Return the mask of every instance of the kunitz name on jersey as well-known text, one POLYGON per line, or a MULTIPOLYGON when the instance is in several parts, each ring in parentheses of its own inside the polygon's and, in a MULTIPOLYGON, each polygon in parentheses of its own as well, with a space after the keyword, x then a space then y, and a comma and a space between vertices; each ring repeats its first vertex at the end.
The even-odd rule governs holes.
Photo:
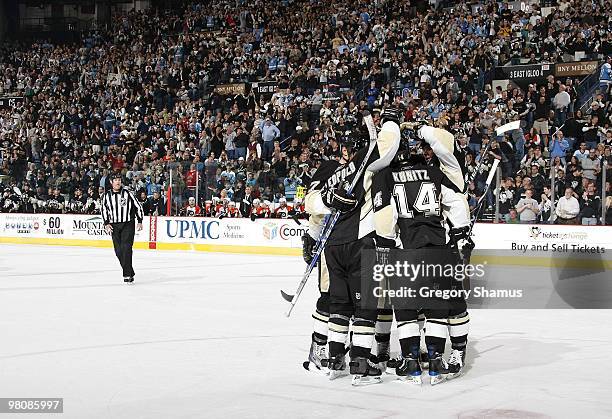
POLYGON ((407 182, 411 182, 425 180, 431 180, 426 170, 415 169, 417 170, 404 170, 397 172, 393 172, 392 176, 395 182, 400 183, 407 182))

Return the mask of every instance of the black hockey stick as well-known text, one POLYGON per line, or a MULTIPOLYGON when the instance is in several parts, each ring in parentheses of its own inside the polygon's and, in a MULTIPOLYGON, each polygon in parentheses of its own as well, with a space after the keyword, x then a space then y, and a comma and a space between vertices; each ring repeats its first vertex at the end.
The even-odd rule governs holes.
MULTIPOLYGON (((473 182, 478 174, 485 158, 489 151, 491 143, 491 141, 489 141, 486 146, 484 151, 481 153, 481 157, 478 165, 470 178, 467 182, 465 186, 465 194, 467 195, 469 184, 473 182)), ((509 123, 508 123, 496 128, 496 135, 501 135, 509 131, 515 130, 520 128, 520 121, 514 121, 509 123)))
MULTIPOLYGON (((340 212, 333 210, 331 214, 326 216, 321 236, 319 237, 312 260, 308 266, 302 278, 294 295, 288 294, 281 290, 281 295, 286 301, 290 302, 290 306, 286 314, 289 317, 298 300, 309 277, 317 263, 328 239, 341 214, 340 212)), ((364 115, 364 121, 369 132, 370 142, 367 153, 347 190, 348 193, 351 193, 361 178, 366 168, 369 159, 374 149, 377 136, 375 127, 371 115, 364 115)))
POLYGON ((483 193, 479 199, 474 209, 469 231, 469 235, 470 237, 475 223, 482 208, 484 201, 496 172, 500 161, 499 159, 494 159, 494 161, 488 175, 483 193))

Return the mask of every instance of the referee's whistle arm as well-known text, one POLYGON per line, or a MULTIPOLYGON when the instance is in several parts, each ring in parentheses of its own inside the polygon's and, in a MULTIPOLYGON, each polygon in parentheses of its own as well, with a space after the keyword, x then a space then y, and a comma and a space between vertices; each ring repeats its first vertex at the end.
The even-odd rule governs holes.
POLYGON ((142 231, 143 229, 143 224, 140 222, 138 222, 136 227, 137 231, 142 231))

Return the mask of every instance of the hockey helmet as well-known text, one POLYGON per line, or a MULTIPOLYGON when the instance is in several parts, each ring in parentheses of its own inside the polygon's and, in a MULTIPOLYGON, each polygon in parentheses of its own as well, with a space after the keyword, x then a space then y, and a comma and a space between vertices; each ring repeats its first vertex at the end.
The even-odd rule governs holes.
POLYGON ((393 160, 393 165, 415 164, 424 161, 423 156, 423 141, 417 137, 415 132, 413 129, 406 127, 402 127, 401 133, 400 144, 396 155, 393 160))
POLYGON ((344 136, 340 140, 340 146, 346 149, 349 156, 355 153, 361 149, 367 147, 368 142, 365 136, 360 132, 351 131, 347 131, 344 136))
POLYGON ((401 110, 397 108, 391 107, 386 107, 381 114, 381 121, 383 124, 388 121, 392 121, 398 124, 399 126, 403 121, 403 114, 401 110))

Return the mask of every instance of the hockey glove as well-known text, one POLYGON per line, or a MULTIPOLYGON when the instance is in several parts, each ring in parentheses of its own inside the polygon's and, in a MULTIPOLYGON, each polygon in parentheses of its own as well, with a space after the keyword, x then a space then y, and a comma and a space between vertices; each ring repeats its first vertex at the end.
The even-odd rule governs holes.
POLYGON ((321 194, 324 205, 331 209, 335 209, 340 212, 348 212, 354 209, 357 205, 357 201, 353 195, 348 193, 345 189, 336 187, 337 188, 330 188, 326 186, 322 189, 321 194))
POLYGON ((311 237, 307 232, 302 237, 302 242, 303 258, 306 264, 310 264, 313 258, 313 254, 317 241, 311 237))
POLYGON ((470 226, 463 226, 465 227, 451 229, 449 233, 452 244, 458 252, 461 259, 462 263, 468 264, 470 260, 472 251, 474 249, 475 245, 473 241, 470 236, 470 226))

